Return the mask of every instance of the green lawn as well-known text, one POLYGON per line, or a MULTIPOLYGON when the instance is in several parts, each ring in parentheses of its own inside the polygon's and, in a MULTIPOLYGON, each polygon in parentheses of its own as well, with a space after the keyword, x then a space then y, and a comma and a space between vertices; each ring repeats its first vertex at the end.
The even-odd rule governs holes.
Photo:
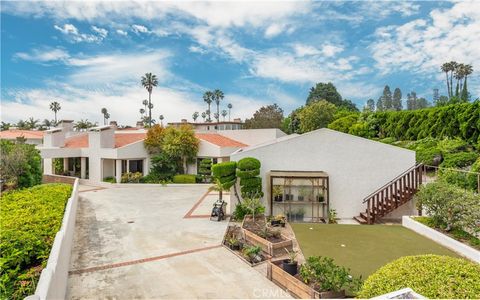
POLYGON ((338 225, 291 223, 294 233, 305 257, 314 256, 325 256, 333 258, 337 264, 350 268, 353 275, 362 275, 363 279, 387 263, 402 256, 424 254, 438 254, 459 257, 456 253, 414 232, 399 225, 338 225))

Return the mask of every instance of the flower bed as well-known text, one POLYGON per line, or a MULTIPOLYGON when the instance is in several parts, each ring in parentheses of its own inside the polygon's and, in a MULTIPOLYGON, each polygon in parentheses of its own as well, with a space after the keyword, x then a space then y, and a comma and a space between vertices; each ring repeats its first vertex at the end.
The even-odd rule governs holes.
POLYGON ((257 216, 254 223, 252 216, 248 215, 244 219, 242 225, 243 235, 246 242, 259 246, 263 251, 272 256, 281 256, 286 254, 286 249, 291 252, 293 249, 293 241, 282 234, 279 229, 272 229, 268 227, 265 216, 257 216))
POLYGON ((272 258, 266 253, 259 246, 249 243, 242 238, 242 229, 235 225, 228 227, 224 239, 222 243, 226 248, 252 267, 260 264, 272 258))

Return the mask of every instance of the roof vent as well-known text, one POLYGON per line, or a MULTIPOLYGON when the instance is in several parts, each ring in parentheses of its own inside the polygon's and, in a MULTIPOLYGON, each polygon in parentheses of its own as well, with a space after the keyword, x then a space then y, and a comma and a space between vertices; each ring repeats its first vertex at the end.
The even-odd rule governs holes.
POLYGON ((144 124, 143 121, 137 121, 136 126, 137 129, 143 129, 144 128, 144 124))

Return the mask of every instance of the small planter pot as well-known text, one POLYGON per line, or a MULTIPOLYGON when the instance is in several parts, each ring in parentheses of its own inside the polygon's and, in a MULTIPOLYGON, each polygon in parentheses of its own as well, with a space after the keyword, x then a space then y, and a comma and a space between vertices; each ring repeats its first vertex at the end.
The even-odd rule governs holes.
POLYGON ((281 195, 279 196, 275 196, 274 199, 275 202, 282 202, 283 200, 283 196, 281 195))
POLYGON ((319 299, 342 299, 346 297, 345 290, 341 290, 343 291, 336 292, 332 291, 320 292, 318 293, 319 299))
POLYGON ((232 244, 234 245, 229 245, 229 247, 231 250, 238 251, 242 249, 240 248, 242 248, 240 244, 232 244))
POLYGON ((290 263, 290 260, 286 259, 282 261, 282 269, 286 272, 293 276, 295 276, 298 272, 298 262, 296 262, 290 263))
POLYGON ((298 201, 304 201, 304 196, 298 196, 298 201))
POLYGON ((271 220, 271 226, 277 227, 280 226, 285 227, 285 222, 284 222, 281 220, 271 220))

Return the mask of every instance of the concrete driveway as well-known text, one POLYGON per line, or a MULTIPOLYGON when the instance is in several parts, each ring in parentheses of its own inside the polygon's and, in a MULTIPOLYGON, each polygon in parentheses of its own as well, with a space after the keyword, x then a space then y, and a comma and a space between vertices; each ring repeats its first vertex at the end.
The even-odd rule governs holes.
POLYGON ((257 271, 246 264, 229 251, 220 246, 228 222, 211 222, 206 216, 203 208, 211 205, 217 196, 207 194, 207 187, 202 185, 171 186, 167 187, 139 185, 97 190, 85 189, 81 192, 70 272, 68 298, 77 299, 110 298, 114 299, 217 298, 288 298, 289 296, 257 271))

